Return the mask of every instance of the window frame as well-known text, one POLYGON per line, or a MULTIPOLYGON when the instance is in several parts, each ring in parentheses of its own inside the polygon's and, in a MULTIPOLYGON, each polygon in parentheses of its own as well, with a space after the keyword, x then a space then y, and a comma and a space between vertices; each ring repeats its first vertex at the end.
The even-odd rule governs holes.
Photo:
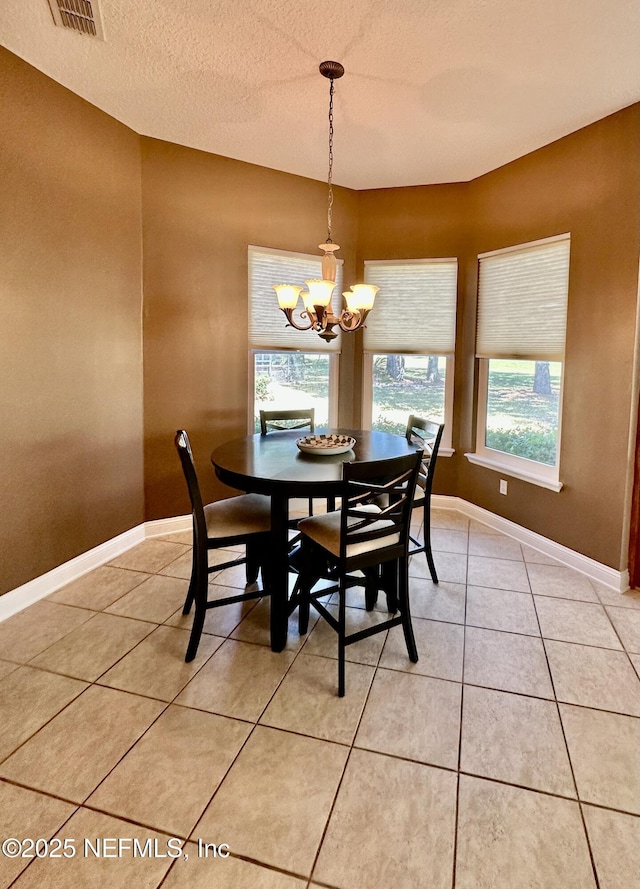
POLYGON ((561 364, 560 386, 558 408, 558 420, 556 458, 556 464, 552 466, 488 447, 486 443, 486 433, 489 375, 489 363, 491 359, 478 359, 478 393, 476 417, 477 421, 475 452, 464 454, 470 462, 548 489, 557 493, 562 490, 563 484, 559 479, 564 379, 564 360, 561 364))
POLYGON ((439 452, 439 456, 452 456, 455 452, 452 446, 453 437, 452 433, 455 385, 455 341, 457 336, 458 322, 457 314, 458 306, 459 271, 459 258, 454 256, 448 257, 424 257, 417 259, 364 260, 366 281, 367 266, 373 268, 383 266, 388 268, 408 266, 434 266, 455 263, 456 271, 456 279, 453 320, 454 325, 453 336, 453 344, 454 350, 450 353, 436 353, 432 349, 426 350, 378 349, 374 351, 363 348, 362 379, 361 424, 363 429, 371 430, 373 423, 373 356, 397 354, 427 357, 436 354, 440 357, 444 357, 446 362, 444 402, 444 429, 439 452))
MULTIPOLYGON (((302 354, 326 354, 329 358, 328 403, 328 426, 334 428, 338 425, 338 409, 340 362, 341 347, 338 342, 335 349, 303 348, 296 347, 288 348, 270 347, 266 345, 258 347, 253 344, 249 334, 248 363, 247 425, 248 435, 255 432, 255 354, 272 354, 283 355, 295 353, 302 354)), ((277 248, 264 247, 251 243, 247 245, 247 302, 249 313, 252 309, 251 276, 251 251, 273 255, 278 257, 308 260, 318 264, 318 277, 321 277, 321 256, 317 254, 309 254, 277 248)), ((273 292, 273 311, 280 313, 275 292, 273 292)), ((307 333, 311 347, 317 334, 310 330, 307 333)), ((344 260, 337 259, 342 275, 344 260)), ((285 316, 281 314, 283 327, 286 326, 285 316)))
MULTIPOLYGON (((560 458, 561 450, 565 369, 566 360, 564 354, 562 359, 553 359, 561 365, 558 405, 558 415, 556 457, 555 465, 551 466, 526 458, 504 452, 487 446, 486 440, 489 388, 489 364, 492 359, 485 357, 476 357, 477 379, 476 429, 475 444, 475 452, 464 454, 470 462, 545 488, 558 493, 562 490, 563 484, 560 480, 560 458)), ((570 250, 571 240, 570 232, 564 234, 520 244, 478 255, 478 282, 480 269, 480 260, 485 257, 522 251, 541 245, 568 240, 570 250)), ((525 360, 522 356, 514 355, 509 360, 519 360, 546 361, 551 359, 544 357, 537 358, 529 355, 525 360)))

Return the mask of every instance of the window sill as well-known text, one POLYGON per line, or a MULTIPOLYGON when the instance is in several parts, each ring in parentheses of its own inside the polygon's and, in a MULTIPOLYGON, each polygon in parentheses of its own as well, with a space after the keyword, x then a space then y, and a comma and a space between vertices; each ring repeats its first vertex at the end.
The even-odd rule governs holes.
POLYGON ((534 473, 519 469, 496 460, 474 453, 466 453, 465 456, 471 463, 505 474, 558 493, 562 490, 563 483, 558 481, 554 481, 534 473))
POLYGON ((438 457, 452 457, 455 453, 455 449, 448 447, 443 447, 441 446, 438 451, 438 457))

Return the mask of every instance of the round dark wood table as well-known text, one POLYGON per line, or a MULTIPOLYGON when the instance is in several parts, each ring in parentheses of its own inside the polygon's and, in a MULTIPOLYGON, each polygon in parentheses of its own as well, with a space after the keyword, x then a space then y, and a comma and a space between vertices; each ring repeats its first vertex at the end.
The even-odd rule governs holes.
POLYGON ((403 436, 386 433, 342 428, 334 431, 354 437, 357 442, 352 450, 340 455, 309 455, 298 450, 296 440, 301 437, 300 431, 271 432, 265 435, 257 434, 229 441, 213 450, 211 458, 217 476, 224 483, 241 491, 265 494, 271 497, 272 583, 270 619, 271 645, 273 651, 280 651, 286 646, 288 621, 287 610, 288 588, 288 532, 289 500, 293 498, 323 498, 339 496, 342 476, 342 466, 344 462, 380 460, 415 453, 415 448, 403 436))

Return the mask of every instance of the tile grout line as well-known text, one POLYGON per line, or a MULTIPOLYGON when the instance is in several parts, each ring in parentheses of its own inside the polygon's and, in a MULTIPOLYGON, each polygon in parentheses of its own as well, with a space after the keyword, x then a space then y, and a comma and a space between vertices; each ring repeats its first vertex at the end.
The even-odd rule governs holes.
MULTIPOLYGON (((456 780, 456 790, 454 820, 453 854, 452 869, 452 889, 455 889, 456 880, 459 822, 460 809, 459 805, 460 789, 462 742, 464 708, 465 666, 466 637, 468 594, 468 582, 465 586, 462 659, 460 710, 460 721, 458 737, 458 756, 456 780)), ((467 562, 466 577, 468 581, 468 565, 469 555, 468 551, 470 534, 470 525, 467 529, 467 562)))
MULTIPOLYGON (((240 755, 245 748, 252 737, 259 724, 259 721, 263 715, 291 669, 304 645, 304 642, 295 653, 293 658, 287 669, 286 669, 272 694, 255 721, 251 723, 253 726, 246 738, 236 753, 218 784, 211 795, 208 801, 198 816, 196 821, 189 834, 188 840, 197 829, 204 815, 211 804, 227 778, 231 770, 237 761, 240 755)), ((242 622, 254 609, 252 608, 230 632, 232 634, 242 622)), ((175 862, 172 862, 160 885, 164 882, 175 865, 175 862)), ((229 633, 224 641, 243 642, 245 640, 232 639, 229 633)), ((270 866, 260 862, 260 866, 266 866, 268 869, 273 870, 270 866)), ((222 646, 222 645, 212 653, 211 658, 222 646)), ((193 679, 193 676, 184 687, 185 689, 193 679)), ((184 689, 182 689, 175 697, 177 698, 184 689)), ((238 857, 238 856, 231 853, 233 857, 238 857)), ((201 712, 213 712, 211 711, 198 711, 201 712)), ((221 716, 224 714, 213 714, 221 716)), ((189 709, 199 709, 197 708, 186 708, 189 709)), ((267 726, 263 726, 261 727, 270 728, 267 726)), ((225 717, 229 719, 234 717, 225 717)), ((184 705, 175 705, 178 706, 186 706, 184 705)), ((252 643, 256 645, 260 643, 252 643)))
MULTIPOLYGON (((75 680, 76 681, 85 681, 85 688, 81 689, 77 694, 41 725, 30 735, 15 747, 5 756, 0 759, 0 768, 12 756, 26 744, 30 741, 43 729, 61 714, 77 700, 90 688, 92 684, 88 683, 84 680, 75 680)), ((0 779, 7 780, 4 776, 0 775, 0 779)), ((64 677, 68 679, 73 677, 64 677)))
MULTIPOLYGON (((257 867, 274 873, 292 877, 302 882, 306 882, 307 878, 300 874, 266 863, 254 858, 229 851, 229 858, 251 864, 257 867)), ((162 889, 170 874, 181 858, 178 857, 171 862, 169 867, 155 888, 156 889, 162 889)), ((187 838, 186 843, 191 843, 192 841, 187 838)))
MULTIPOLYGON (((630 655, 636 652, 629 652, 616 626, 608 612, 606 605, 602 605, 602 607, 616 636, 622 647, 622 651, 626 654, 628 660, 633 670, 637 673, 633 662, 630 655)), ((617 606, 608 606, 612 608, 617 606)), ((597 596, 597 589, 596 591, 595 590, 597 596)))
MULTIPOLYGON (((54 830, 50 832, 51 834, 50 839, 57 835, 69 822, 82 807, 77 804, 73 803, 76 807, 60 825, 54 830)), ((11 889, 33 863, 38 859, 35 857, 28 862, 28 863, 16 876, 8 885, 8 889, 11 889)), ((21 787, 22 785, 17 784, 13 786, 21 787)), ((47 794, 42 794, 50 798, 52 798, 47 794)), ((57 797, 52 797, 55 799, 60 799, 57 797)), ((14 782, 7 782, 12 784, 14 782)))
MULTIPOLYGON (((157 575, 146 572, 133 571, 132 569, 123 569, 116 566, 112 566, 107 563, 93 570, 96 571, 105 568, 117 571, 127 571, 132 574, 141 574, 142 578, 129 589, 120 595, 102 609, 99 610, 93 609, 85 605, 80 605, 76 603, 65 602, 54 598, 58 594, 67 587, 63 587, 46 597, 43 601, 49 601, 69 607, 95 611, 95 613, 102 613, 109 607, 119 601, 147 581, 157 575)), ((71 586, 89 576, 94 572, 89 572, 66 586, 71 586)))
MULTIPOLYGON (((389 630, 387 630, 383 645, 378 655, 377 662, 374 669, 366 696, 352 739, 342 772, 325 823, 324 827, 312 865, 309 876, 308 887, 314 879, 314 874, 317 864, 328 830, 330 823, 351 757, 354 748, 355 742, 371 693, 377 674, 381 659, 389 637, 389 630)), ((331 884, 322 883, 321 885, 330 886, 331 884)))
MULTIPOLYGON (((97 614, 105 614, 109 616, 121 617, 127 620, 132 620, 153 625, 153 629, 148 632, 147 635, 134 644, 131 648, 109 666, 93 680, 84 679, 80 680, 94 684, 98 683, 108 672, 125 658, 143 642, 149 638, 159 627, 167 627, 180 630, 184 629, 189 632, 186 628, 178 627, 165 623, 175 614, 175 610, 162 622, 159 623, 155 621, 128 615, 115 614, 106 610, 138 588, 148 580, 154 577, 165 577, 176 580, 184 580, 184 578, 176 578, 160 574, 161 568, 156 573, 150 574, 132 588, 115 599, 104 608, 98 611, 94 611, 83 606, 69 605, 65 607, 76 607, 81 610, 89 610, 93 611, 92 615, 82 624, 75 628, 52 644, 36 654, 31 660, 20 666, 31 666, 35 669, 38 669, 58 675, 66 676, 69 674, 60 673, 56 671, 35 665, 30 662, 39 657, 56 644, 78 629, 91 621, 97 614)), ((230 632, 234 632, 237 627, 254 608, 258 600, 256 602, 230 632)), ((118 570, 125 570, 130 571, 134 569, 122 568, 118 566, 107 565, 102 567, 112 567, 118 570)), ((224 639, 230 638, 230 634, 224 637, 217 636, 217 634, 206 634, 211 635, 224 639)), ((194 677, 200 671, 201 667, 194 673, 194 677)), ((181 558, 187 553, 183 553, 177 558, 181 558)), ((68 678, 78 679, 78 677, 70 676, 68 678)), ((154 700, 162 700, 155 698, 150 698, 154 700)), ((168 564, 173 564, 174 559, 168 564)), ((150 697, 152 696, 141 695, 144 697, 150 697)), ((168 703, 173 703, 174 698, 168 703)), ((55 602, 55 604, 67 604, 55 602)), ((112 687, 104 685, 100 687, 112 687)), ((210 657, 216 652, 212 652, 210 657)), ((126 691, 126 689, 117 689, 122 690, 126 691)), ((189 681, 193 678, 192 676, 189 681)))
MULTIPOLYGON (((74 679, 77 681, 89 682, 88 683, 85 688, 77 695, 48 720, 45 724, 39 727, 29 738, 24 741, 13 750, 12 750, 7 759, 34 737, 37 734, 48 724, 51 722, 73 703, 73 702, 77 700, 90 688, 96 686, 100 688, 105 688, 122 693, 131 695, 134 697, 142 697, 146 700, 153 700, 157 702, 165 705, 150 724, 147 727, 133 742, 126 750, 118 760, 106 774, 102 778, 95 787, 91 789, 87 796, 79 803, 76 801, 70 800, 66 800, 63 798, 59 798, 62 800, 76 806, 76 812, 80 808, 82 808, 94 811, 103 811, 101 810, 86 804, 89 798, 104 782, 120 764, 124 759, 131 751, 142 739, 147 733, 157 722, 173 703, 182 691, 184 689, 180 689, 173 698, 169 701, 161 701, 156 698, 152 698, 135 693, 125 689, 112 688, 109 686, 97 685, 99 679, 103 677, 113 667, 122 660, 136 648, 156 630, 159 626, 163 626, 163 624, 157 624, 149 633, 135 644, 129 651, 124 654, 119 658, 98 676, 96 680, 91 681, 83 680, 79 680, 75 677, 68 677, 74 679)), ((204 812, 215 795, 221 784, 224 779, 228 773, 229 770, 237 758, 241 750, 244 746, 253 733, 253 729, 252 729, 233 761, 225 773, 216 790, 207 804, 200 814, 196 823, 193 829, 195 829, 204 812)), ((213 655, 216 652, 212 652, 203 662, 201 666, 195 672, 191 678, 190 676, 189 682, 203 669, 205 665, 213 655)), ((105 813, 111 817, 120 818, 127 821, 130 820, 106 811, 105 813)), ((24 785, 26 789, 37 792, 42 792, 37 789, 27 786, 29 785, 24 785)), ((126 595, 142 584, 138 584, 137 586, 133 588, 123 595, 126 595)), ((55 795, 46 793, 43 795, 52 796, 58 799, 55 795)), ((94 614, 100 614, 105 612, 103 611, 99 612, 95 612, 94 614)), ((23 786, 16 782, 16 786, 23 786)), ((150 576, 159 576, 157 573, 150 576)), ((51 671, 41 670, 44 672, 53 672, 51 671)), ((149 828, 153 830, 157 830, 157 828, 149 828)), ((233 632, 236 628, 235 626, 231 632, 233 632)), ((65 675, 63 674, 54 674, 52 675, 65 675)), ((37 657, 40 655, 36 655, 33 657, 37 657)), ((132 821, 129 823, 137 823, 132 821)), ((254 609, 252 608, 249 613, 254 609)), ((228 639, 229 635, 225 638, 228 639)), ((87 619, 91 621, 91 618, 87 619)), ((254 730, 256 725, 254 724, 254 730)), ((13 781, 8 783, 14 783, 13 781)), ((169 870, 172 868, 170 866, 169 870)), ((38 653, 41 654, 42 652, 38 653)))
MULTIPOLYGON (((158 627, 169 626, 164 624, 157 624, 152 631, 136 643, 129 651, 124 654, 101 674, 97 679, 93 680, 81 679, 76 676, 60 673, 44 667, 33 665, 28 662, 23 664, 16 664, 17 668, 25 667, 58 676, 62 676, 77 681, 87 683, 87 687, 81 690, 78 694, 48 720, 44 723, 9 753, 5 758, 0 761, 1 764, 29 741, 42 729, 65 710, 65 709, 82 695, 91 686, 96 685, 99 687, 130 694, 141 697, 145 699, 167 704, 173 704, 184 707, 188 709, 194 709, 200 712, 211 713, 226 718, 232 718, 237 719, 242 722, 251 722, 251 720, 246 720, 239 717, 230 717, 226 714, 211 710, 204 709, 193 705, 175 704, 176 699, 184 689, 182 689, 169 701, 139 692, 126 689, 116 686, 109 686, 100 682, 103 676, 138 647, 152 635, 158 627)), ((640 716, 619 711, 606 709, 601 707, 576 703, 566 702, 572 706, 584 709, 595 710, 599 712, 611 713, 615 715, 624 716, 633 719, 638 719, 640 716)), ((548 700, 550 699, 521 692, 485 685, 478 685, 474 683, 466 683, 473 687, 484 688, 510 694, 542 700, 548 700)), ((219 650, 221 644, 217 650, 211 653, 189 680, 188 684, 202 669, 208 661, 219 650)), ((230 636, 224 637, 215 637, 225 640, 246 642, 246 644, 253 644, 262 647, 267 647, 259 643, 235 639, 230 636)), ((275 691, 274 696, 294 662, 304 646, 304 644, 296 653, 294 660, 287 670, 275 691)), ((432 676, 429 674, 423 674, 428 678, 446 682, 456 682, 456 680, 446 679, 440 676, 432 676)), ((594 646, 587 646, 582 643, 569 643, 562 640, 548 640, 551 641, 560 641, 564 644, 574 644, 589 648, 594 646)), ((394 672, 406 673, 408 672, 391 667, 380 668, 394 672)), ((335 660, 324 655, 307 653, 307 656, 320 657, 335 660)), ((525 638, 542 638, 544 643, 546 637, 529 636, 525 638)), ((308 737, 316 737, 312 735, 305 735, 302 733, 291 732, 297 734, 308 737)), ((509 632, 500 630, 490 630, 493 632, 509 632)), ((617 649, 597 649, 604 650, 618 651, 617 649)), ((466 634, 465 632, 463 644, 466 644, 466 634)), ((554 700, 558 701, 555 697, 555 687, 554 689, 554 700)), ((230 632, 235 632, 236 627, 230 632)), ((514 635, 525 635, 523 634, 511 634, 514 635)), ((453 624, 459 626, 465 626, 458 624, 453 624)), ((183 629, 182 628, 171 628, 175 629, 183 629)), ((247 614, 243 620, 249 615, 247 614)))
POLYGON ((558 719, 562 734, 574 788, 582 825, 595 883, 596 889, 600 889, 600 885, 594 857, 581 803, 574 767, 557 696, 556 688, 545 642, 545 638, 542 635, 542 630, 534 596, 534 607, 540 628, 543 648, 548 671, 554 695, 554 700, 558 719))
MULTIPOLYGON (((221 717, 235 719, 224 714, 218 714, 213 711, 201 710, 198 708, 191 708, 184 705, 175 704, 176 700, 184 690, 203 669, 211 659, 222 647, 226 641, 233 641, 238 642, 244 640, 236 640, 232 639, 231 635, 243 621, 247 617, 251 614, 257 605, 265 597, 261 597, 229 632, 222 643, 206 659, 203 663, 188 681, 176 694, 167 705, 182 706, 186 709, 193 709, 221 717)), ((258 718, 255 722, 250 720, 237 720, 254 725, 238 750, 208 801, 200 813, 192 829, 189 834, 190 837, 196 829, 204 813, 211 803, 244 748, 253 734, 264 711, 264 709, 258 718)), ((285 672, 277 688, 278 688, 291 668, 297 656, 298 652, 285 672)), ((167 871, 167 875, 172 868, 172 867, 167 871)))
MULTIPOLYGON (((44 794, 47 796, 53 796, 53 798, 60 799, 65 802, 69 803, 77 807, 75 810, 64 823, 66 824, 70 818, 74 816, 80 809, 85 808, 89 808, 84 805, 87 800, 104 781, 119 764, 130 751, 141 739, 148 731, 166 711, 169 705, 167 704, 157 715, 149 726, 141 733, 139 737, 135 739, 125 752, 118 760, 105 776, 99 781, 96 787, 92 788, 85 798, 79 803, 74 800, 67 800, 63 798, 60 798, 52 794, 44 794)), ((49 724, 66 710, 86 692, 91 688, 95 687, 95 683, 96 682, 92 681, 87 684, 85 688, 66 705, 62 708, 49 720, 43 725, 38 728, 36 732, 23 742, 10 753, 9 756, 2 760, 2 762, 14 755, 17 751, 38 734, 45 726, 49 724)), ((37 792, 41 792, 39 789, 30 787, 28 785, 24 785, 26 790, 27 789, 37 792)), ((123 690, 116 690, 122 693, 129 694, 135 697, 139 697, 133 693, 123 690)), ((143 640, 141 640, 132 648, 136 648, 143 640)), ((152 633, 152 631, 143 638, 145 638, 152 633)), ((23 786, 16 782, 16 786, 23 786)), ((77 681, 82 681, 86 682, 88 680, 76 680, 77 681)), ((105 670, 100 676, 104 675, 105 670)), ((99 686, 97 687, 104 688, 104 686, 99 686)), ((22 874, 26 868, 21 872, 22 874)), ((103 613, 101 612, 95 612, 98 613, 103 613)), ((53 674, 56 675, 61 675, 59 674, 53 674)), ((74 677, 68 677, 71 678, 76 678, 74 677)), ((63 824, 61 827, 65 825, 63 824)))
MULTIPOLYGON (((200 666, 189 679, 189 680, 166 705, 166 706, 158 715, 157 719, 152 722, 145 731, 124 754, 109 772, 90 793, 87 799, 95 792, 114 770, 132 750, 134 746, 138 743, 157 721, 168 709, 171 705, 182 706, 174 703, 187 685, 202 671, 204 667, 219 649, 224 645, 224 641, 232 641, 241 642, 245 640, 238 640, 232 639, 231 635, 237 628, 245 618, 249 616, 256 606, 264 597, 260 597, 262 598, 256 602, 234 627, 229 632, 226 637, 218 637, 224 639, 220 646, 207 657, 200 666)), ((188 842, 190 837, 196 829, 207 809, 213 800, 236 761, 252 736, 258 724, 258 721, 254 722, 247 720, 237 720, 243 722, 248 722, 253 725, 253 727, 240 747, 219 782, 208 801, 199 814, 193 827, 190 831, 186 839, 188 842)), ((272 696, 276 693, 295 661, 303 645, 295 655, 291 663, 283 675, 279 683, 272 696)), ((199 712, 212 713, 210 714, 225 718, 235 718, 233 717, 229 717, 224 714, 217 714, 211 711, 204 710, 203 711, 198 708, 191 708, 185 707, 185 709, 195 709, 199 712)), ((160 886, 164 882, 175 865, 175 861, 173 861, 161 881, 160 886)), ((266 709, 272 698, 271 698, 258 718, 259 720, 266 709)), ((96 807, 86 806, 86 808, 97 810, 96 807)), ((105 675, 114 665, 104 672, 101 676, 105 675)), ((121 817, 110 813, 105 814, 111 814, 111 817, 121 817)), ((269 865, 262 865, 269 868, 269 865)), ((248 643, 251 644, 260 644, 258 643, 248 643)), ((164 626, 164 624, 160 624, 159 626, 164 626)), ((154 830, 158 828, 150 828, 154 830)), ((233 857, 237 857, 232 854, 233 857)))
MULTIPOLYGON (((584 806, 629 817, 640 821, 638 812, 560 794, 527 785, 514 783, 479 773, 460 769, 460 775, 478 779, 489 783, 517 789, 547 797, 573 803, 579 803, 584 806)), ((7 784, 74 807, 99 812, 114 818, 148 829, 168 834, 167 830, 134 819, 128 816, 118 814, 86 802, 79 803, 69 798, 60 796, 50 791, 29 785, 12 778, 0 776, 0 784, 7 784)), ((455 768, 413 759, 354 745, 351 749, 440 771, 456 774, 455 768)), ((283 729, 274 729, 283 733, 303 737, 310 737, 283 729)), ((174 834, 188 841, 197 826, 197 822, 188 836, 174 834)), ((324 743, 347 747, 330 741, 322 741, 324 743)), ((238 853, 231 853, 236 857, 243 857, 238 853)))

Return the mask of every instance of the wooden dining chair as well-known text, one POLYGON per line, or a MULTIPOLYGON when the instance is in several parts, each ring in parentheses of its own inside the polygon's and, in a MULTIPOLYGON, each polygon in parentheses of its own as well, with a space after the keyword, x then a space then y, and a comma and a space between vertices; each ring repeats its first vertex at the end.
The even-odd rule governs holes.
POLYGON ((186 430, 178 430, 174 439, 187 484, 192 509, 193 527, 193 554, 191 578, 182 614, 188 614, 195 601, 195 613, 185 659, 188 663, 195 657, 204 625, 207 610, 233 603, 259 598, 269 593, 268 570, 268 550, 270 535, 270 497, 256 494, 246 494, 203 505, 189 439, 186 430), (246 564, 247 585, 255 583, 261 568, 263 588, 215 600, 208 601, 208 574, 241 564, 246 564), (209 567, 208 556, 209 550, 245 544, 245 555, 209 567))
MULTIPOLYGON (((310 433, 315 433, 315 408, 311 408, 287 410, 260 410, 260 418, 261 434, 265 435, 271 432, 288 431, 308 428, 310 433)), ((327 511, 335 509, 335 498, 326 498, 327 511)), ((308 505, 308 515, 314 515, 313 498, 309 498, 308 505)), ((290 525, 294 529, 297 525, 297 520, 291 520, 290 525)))
POLYGON ((406 430, 406 437, 408 442, 416 447, 422 453, 422 458, 414 498, 414 507, 423 507, 423 543, 410 536, 410 557, 424 551, 433 583, 438 584, 438 578, 431 547, 431 524, 430 520, 432 487, 438 454, 444 428, 444 424, 410 415, 408 419, 406 430))
POLYGON ((409 598, 408 559, 410 523, 417 478, 422 456, 416 453, 380 461, 344 463, 341 493, 341 507, 339 511, 303 519, 299 524, 302 540, 299 574, 290 603, 290 610, 299 607, 299 633, 307 633, 311 604, 338 634, 338 695, 345 695, 345 646, 402 624, 410 661, 416 662, 418 658, 411 621, 409 598), (381 589, 386 592, 389 610, 395 616, 354 633, 346 634, 346 590, 354 586, 365 586, 365 596, 370 599, 381 589), (318 599, 331 591, 327 587, 312 593, 314 585, 322 578, 338 580, 339 607, 337 620, 318 599), (383 500, 387 506, 377 505, 383 500))
POLYGON ((299 410, 260 410, 259 414, 260 418, 261 434, 265 435, 270 431, 282 431, 308 428, 311 434, 315 431, 315 410, 313 407, 299 410))

